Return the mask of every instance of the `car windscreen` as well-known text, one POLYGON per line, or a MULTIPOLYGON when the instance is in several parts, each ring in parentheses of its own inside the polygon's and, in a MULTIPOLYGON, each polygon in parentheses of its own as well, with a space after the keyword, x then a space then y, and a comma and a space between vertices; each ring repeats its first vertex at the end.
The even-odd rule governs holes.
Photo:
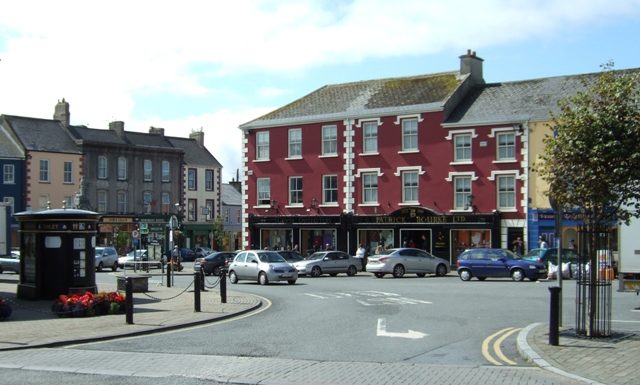
POLYGON ((276 252, 262 252, 257 254, 261 262, 268 263, 286 262, 284 258, 279 254, 276 252))

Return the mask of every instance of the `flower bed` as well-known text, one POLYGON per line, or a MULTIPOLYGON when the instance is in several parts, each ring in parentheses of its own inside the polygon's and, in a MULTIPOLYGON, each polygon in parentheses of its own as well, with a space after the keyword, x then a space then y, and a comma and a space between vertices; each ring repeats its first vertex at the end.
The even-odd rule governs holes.
POLYGON ((12 311, 12 309, 8 302, 5 300, 0 298, 0 321, 1 321, 7 318, 11 315, 12 311))
POLYGON ((59 296, 52 306, 52 311, 60 317, 78 317, 95 316, 111 314, 122 314, 125 310, 125 297, 119 293, 115 292, 102 292, 95 294, 88 291, 83 294, 63 295, 59 296))

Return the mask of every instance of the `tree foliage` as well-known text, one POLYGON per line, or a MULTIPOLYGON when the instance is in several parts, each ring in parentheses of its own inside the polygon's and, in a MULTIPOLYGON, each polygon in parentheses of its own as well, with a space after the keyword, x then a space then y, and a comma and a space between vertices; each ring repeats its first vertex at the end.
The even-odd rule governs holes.
POLYGON ((225 236, 223 217, 219 215, 215 219, 213 225, 213 237, 217 250, 223 250, 224 242, 224 234, 225 236))
POLYGON ((607 223, 618 220, 627 223, 634 217, 640 217, 640 70, 613 71, 613 63, 603 64, 603 71, 596 76, 584 76, 584 90, 559 102, 560 112, 553 116, 553 136, 547 135, 544 139, 545 149, 535 169, 549 185, 548 195, 553 204, 566 208, 577 207, 585 213, 585 223, 593 225, 607 223))

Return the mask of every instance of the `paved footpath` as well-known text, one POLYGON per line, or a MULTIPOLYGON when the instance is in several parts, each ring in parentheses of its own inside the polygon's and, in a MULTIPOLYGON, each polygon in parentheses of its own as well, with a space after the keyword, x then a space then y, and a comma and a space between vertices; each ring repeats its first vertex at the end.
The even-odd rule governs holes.
MULTIPOLYGON (((124 315, 77 318, 58 318, 49 310, 53 301, 22 301, 15 298, 16 279, 5 274, 0 277, 0 297, 10 300, 14 308, 11 318, 0 323, 0 369, 19 369, 122 376, 163 377, 180 376, 230 384, 290 385, 295 384, 321 385, 364 384, 368 385, 423 384, 454 385, 461 384, 568 384, 640 385, 640 332, 627 332, 608 339, 591 339, 577 338, 569 330, 561 333, 559 346, 548 345, 548 324, 532 324, 522 330, 517 339, 518 349, 523 356, 538 366, 529 367, 438 365, 398 363, 338 362, 268 358, 190 355, 187 361, 182 355, 128 352, 107 352, 87 350, 69 344, 130 335, 138 335, 220 320, 257 310, 269 300, 253 295, 229 291, 226 304, 221 302, 218 288, 202 293, 201 312, 194 312, 194 293, 192 288, 166 288, 151 279, 148 293, 134 293, 134 325, 126 324, 124 315), (168 366, 163 363, 176 361, 182 364, 168 366)), ((108 292, 116 288, 107 285, 98 288, 108 292)))

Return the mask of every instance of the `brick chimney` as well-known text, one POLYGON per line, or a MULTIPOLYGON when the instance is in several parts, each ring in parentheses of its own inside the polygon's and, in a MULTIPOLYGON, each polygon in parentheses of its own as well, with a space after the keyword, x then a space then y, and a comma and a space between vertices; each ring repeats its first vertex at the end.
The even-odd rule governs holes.
POLYGON ((482 84, 484 83, 483 74, 483 59, 477 57, 475 51, 467 50, 466 54, 460 56, 460 74, 462 75, 469 74, 474 83, 482 84))
POLYGON ((204 147, 204 132, 202 131, 195 131, 190 133, 189 138, 192 139, 196 140, 197 143, 202 147, 204 147))
POLYGON ((53 119, 58 120, 66 127, 70 125, 70 118, 69 103, 63 99, 58 101, 55 107, 53 119))
POLYGON ((162 136, 164 136, 164 128, 155 127, 151 126, 149 129, 149 134, 156 134, 162 136))
POLYGON ((124 122, 122 121, 114 121, 109 123, 109 130, 115 131, 116 133, 119 137, 123 137, 124 135, 124 122))

